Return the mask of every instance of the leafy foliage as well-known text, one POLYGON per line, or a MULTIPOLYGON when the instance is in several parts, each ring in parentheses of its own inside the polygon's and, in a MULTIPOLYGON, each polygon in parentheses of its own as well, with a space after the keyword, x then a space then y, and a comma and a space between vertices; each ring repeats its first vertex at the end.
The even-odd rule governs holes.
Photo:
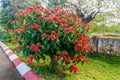
POLYGON ((0 26, 0 41, 4 41, 6 39, 5 35, 4 31, 5 32, 4 28, 0 26))
MULTIPOLYGON (((91 48, 88 44, 88 37, 87 35, 88 31, 90 28, 89 24, 87 24, 81 21, 81 19, 75 14, 67 10, 62 10, 60 6, 56 6, 55 8, 51 9, 47 9, 39 5, 35 7, 30 7, 25 10, 20 10, 20 12, 15 14, 16 19, 12 21, 14 29, 7 30, 8 33, 9 31, 11 36, 12 34, 12 39, 11 43, 14 44, 19 43, 19 46, 18 46, 13 49, 19 51, 21 50, 24 56, 28 58, 27 62, 30 63, 34 60, 35 58, 38 62, 40 58, 45 59, 45 55, 48 55, 51 59, 51 63, 53 67, 52 71, 55 71, 56 67, 57 66, 61 67, 56 71, 68 70, 71 72, 77 72, 78 70, 78 69, 75 65, 79 63, 80 61, 82 65, 85 61, 87 64, 88 60, 85 56, 86 54, 87 53, 92 52, 91 48)), ((59 72, 55 72, 55 74, 59 74, 59 72)))
POLYGON ((4 28, 8 29, 12 29, 13 28, 11 22, 11 20, 15 19, 14 18, 14 14, 20 10, 18 9, 25 9, 32 5, 32 6, 38 4, 36 1, 37 0, 30 0, 32 1, 24 0, 1 0, 1 8, 0 15, 1 13, 0 18, 0 23, 3 27, 4 25, 4 28))

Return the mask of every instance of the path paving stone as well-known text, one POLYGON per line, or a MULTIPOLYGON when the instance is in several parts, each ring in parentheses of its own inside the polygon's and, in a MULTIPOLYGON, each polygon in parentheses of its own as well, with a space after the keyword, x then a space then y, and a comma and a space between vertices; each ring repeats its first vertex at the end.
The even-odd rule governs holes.
POLYGON ((0 80, 23 80, 23 78, 22 77, 13 65, 9 60, 5 54, 4 53, 2 49, 0 47, 0 80))

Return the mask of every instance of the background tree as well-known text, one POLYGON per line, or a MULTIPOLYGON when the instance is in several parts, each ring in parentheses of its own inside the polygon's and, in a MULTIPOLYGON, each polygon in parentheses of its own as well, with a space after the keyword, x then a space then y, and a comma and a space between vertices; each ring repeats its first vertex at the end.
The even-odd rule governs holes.
POLYGON ((112 1, 108 0, 76 0, 76 2, 72 0, 69 0, 69 2, 68 6, 69 6, 73 7, 69 9, 76 11, 75 12, 79 15, 77 16, 81 17, 83 22, 88 23, 94 19, 96 19, 94 18, 98 15, 96 14, 102 14, 106 13, 109 14, 107 13, 111 14, 115 14, 115 13, 117 10, 117 8, 112 1))
MULTIPOLYGON (((61 5, 62 8, 66 8, 70 10, 71 11, 75 12, 81 19, 82 17, 82 21, 86 23, 88 23, 92 21, 97 15, 98 14, 105 14, 103 13, 108 14, 108 13, 111 14, 115 15, 114 14, 116 13, 117 9, 116 5, 114 4, 112 0, 44 0, 43 4, 44 4, 49 8, 59 5, 61 5)), ((42 2, 42 0, 39 1, 42 2)))
POLYGON ((2 5, 1 6, 2 8, 0 13, 1 13, 0 21, 1 25, 5 27, 6 28, 12 28, 11 24, 11 20, 14 20, 13 15, 14 17, 14 14, 18 12, 20 9, 24 9, 30 6, 34 6, 38 4, 37 0, 29 0, 31 1, 27 0, 1 0, 2 5))

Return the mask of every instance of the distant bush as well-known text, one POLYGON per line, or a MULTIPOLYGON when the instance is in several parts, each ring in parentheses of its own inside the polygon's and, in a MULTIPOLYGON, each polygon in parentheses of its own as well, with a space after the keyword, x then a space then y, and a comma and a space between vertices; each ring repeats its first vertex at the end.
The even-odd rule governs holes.
POLYGON ((112 33, 110 32, 115 33, 120 33, 120 26, 119 25, 107 26, 103 26, 105 27, 97 25, 92 25, 92 27, 90 31, 90 33, 101 33, 106 32, 110 33, 108 32, 112 33))

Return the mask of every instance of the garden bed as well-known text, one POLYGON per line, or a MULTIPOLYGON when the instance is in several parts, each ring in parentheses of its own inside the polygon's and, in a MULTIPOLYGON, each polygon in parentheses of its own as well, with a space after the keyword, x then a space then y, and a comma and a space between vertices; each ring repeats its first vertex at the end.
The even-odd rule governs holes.
MULTIPOLYGON (((99 53, 93 53, 88 55, 89 57, 89 61, 88 63, 83 65, 79 64, 78 63, 79 67, 79 71, 75 74, 67 74, 64 80, 119 80, 120 78, 120 56, 115 56, 107 55, 99 53)), ((48 66, 33 65, 35 64, 31 65, 29 64, 30 67, 39 75, 46 80, 60 80, 64 77, 60 75, 55 75, 50 73, 50 67, 48 66)), ((8 43, 6 44, 12 49, 13 47, 14 46, 8 43)), ((22 59, 24 62, 24 59, 23 58, 19 58, 22 59)))

